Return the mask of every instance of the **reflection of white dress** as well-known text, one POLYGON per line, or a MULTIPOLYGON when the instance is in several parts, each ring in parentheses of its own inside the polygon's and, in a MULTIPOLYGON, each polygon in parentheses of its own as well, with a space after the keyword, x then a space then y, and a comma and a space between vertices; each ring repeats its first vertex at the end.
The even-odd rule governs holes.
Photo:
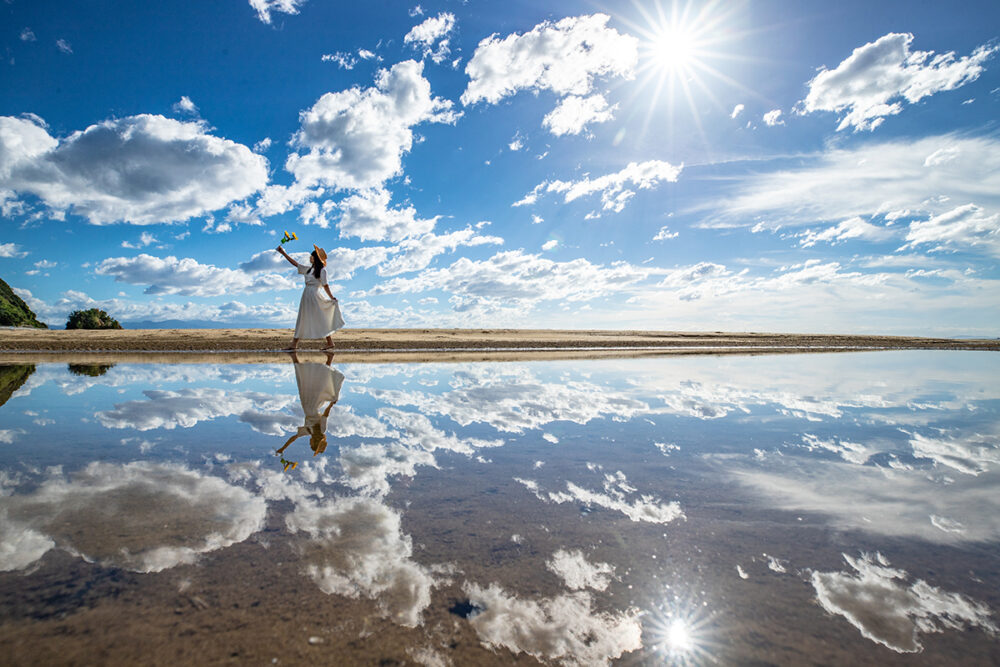
POLYGON ((338 371, 326 365, 315 363, 295 363, 295 371, 300 400, 305 417, 304 426, 299 428, 300 435, 310 431, 314 425, 320 424, 322 433, 326 431, 326 418, 323 413, 331 401, 339 400, 339 395, 345 376, 338 371))
POLYGON ((294 338, 325 338, 344 326, 345 322, 342 317, 338 302, 330 299, 323 288, 327 284, 327 277, 326 268, 322 269, 318 280, 314 275, 310 266, 300 264, 298 268, 299 273, 305 275, 305 286, 301 299, 294 334, 294 338))

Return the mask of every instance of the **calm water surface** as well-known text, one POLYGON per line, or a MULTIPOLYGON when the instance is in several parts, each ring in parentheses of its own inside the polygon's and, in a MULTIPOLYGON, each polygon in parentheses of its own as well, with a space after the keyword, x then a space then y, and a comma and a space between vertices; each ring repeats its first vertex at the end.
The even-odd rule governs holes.
POLYGON ((972 352, 881 352, 827 355, 669 358, 603 361, 443 364, 153 364, 0 366, 0 652, 8 663, 455 664, 1000 664, 1000 354, 972 352))

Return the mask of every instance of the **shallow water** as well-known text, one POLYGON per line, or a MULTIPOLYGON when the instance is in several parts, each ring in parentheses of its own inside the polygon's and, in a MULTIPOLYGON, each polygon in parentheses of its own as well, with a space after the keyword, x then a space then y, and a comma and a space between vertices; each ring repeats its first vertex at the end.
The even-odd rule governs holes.
POLYGON ((15 663, 179 662, 503 664, 823 663, 1000 664, 997 629, 1000 624, 1000 354, 985 352, 876 352, 826 355, 694 357, 603 361, 443 364, 153 364, 0 366, 0 652, 15 663))

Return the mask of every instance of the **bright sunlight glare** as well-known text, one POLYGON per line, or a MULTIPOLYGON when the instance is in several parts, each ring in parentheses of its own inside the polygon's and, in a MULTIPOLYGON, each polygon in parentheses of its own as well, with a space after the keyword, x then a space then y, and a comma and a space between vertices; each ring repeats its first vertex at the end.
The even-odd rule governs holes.
POLYGON ((697 56, 696 44, 692 35, 684 30, 677 28, 668 28, 658 35, 650 44, 651 56, 658 66, 671 70, 680 70, 689 67, 697 56))

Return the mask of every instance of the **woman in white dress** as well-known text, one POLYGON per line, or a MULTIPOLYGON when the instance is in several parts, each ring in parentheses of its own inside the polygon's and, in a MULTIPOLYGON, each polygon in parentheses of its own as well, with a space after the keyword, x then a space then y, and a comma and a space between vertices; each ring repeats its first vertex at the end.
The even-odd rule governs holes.
MULTIPOLYGON (((325 451, 327 444, 327 421, 333 406, 337 403, 345 377, 342 373, 331 367, 333 355, 328 352, 326 364, 312 363, 300 363, 294 354, 296 380, 305 423, 276 451, 276 455, 281 456, 291 443, 303 436, 308 436, 314 456, 325 451)), ((282 460, 286 469, 295 467, 296 462, 282 460)))
POLYGON ((315 245, 310 257, 311 261, 310 266, 299 264, 280 246, 276 250, 289 261, 305 278, 305 286, 301 299, 293 339, 289 350, 295 351, 301 338, 325 338, 326 342, 325 350, 333 349, 332 333, 343 327, 345 323, 341 314, 338 301, 332 294, 328 285, 326 268, 326 254, 324 250, 315 245))

